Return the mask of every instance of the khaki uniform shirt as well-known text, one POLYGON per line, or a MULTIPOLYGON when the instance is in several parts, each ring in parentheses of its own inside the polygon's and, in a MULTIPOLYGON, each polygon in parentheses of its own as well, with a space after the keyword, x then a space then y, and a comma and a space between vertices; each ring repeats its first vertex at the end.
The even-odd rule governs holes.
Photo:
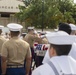
POLYGON ((0 35, 0 53, 1 55, 1 51, 3 43, 7 40, 6 39, 0 35))
POLYGON ((33 47, 33 45, 35 41, 35 40, 39 40, 41 39, 37 36, 35 36, 33 35, 28 33, 25 37, 24 40, 29 43, 30 47, 33 47))
POLYGON ((7 58, 7 62, 9 62, 6 64, 24 64, 25 57, 26 58, 32 57, 31 56, 31 51, 28 43, 17 37, 14 37, 4 43, 2 47, 1 54, 1 56, 3 56, 7 58))
POLYGON ((48 40, 45 38, 42 39, 42 44, 48 44, 48 40))

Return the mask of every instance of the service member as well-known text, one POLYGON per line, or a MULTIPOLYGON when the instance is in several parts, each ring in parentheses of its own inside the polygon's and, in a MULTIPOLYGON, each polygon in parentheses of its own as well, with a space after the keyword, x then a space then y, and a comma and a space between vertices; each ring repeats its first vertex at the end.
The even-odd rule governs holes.
POLYGON ((2 28, 5 27, 0 25, 0 55, 1 53, 2 44, 7 40, 1 35, 2 33, 2 28))
MULTIPOLYGON (((75 42, 72 46, 72 48, 69 54, 69 55, 75 59, 76 61, 76 40, 75 42)), ((71 27, 71 31, 72 30, 70 35, 75 35, 76 33, 76 26, 74 24, 70 23, 69 26, 71 27)))
POLYGON ((5 26, 0 25, 0 75, 1 75, 1 50, 3 43, 7 40, 1 35, 2 33, 2 28, 5 26))
POLYGON ((7 41, 3 44, 1 52, 2 62, 2 75, 6 75, 4 74, 9 75, 29 75, 30 66, 31 62, 31 53, 29 44, 21 39, 19 37, 20 32, 23 27, 21 25, 13 23, 11 23, 6 26, 8 27, 10 31, 11 39, 7 41), (24 60, 26 63, 26 67, 25 65, 26 69, 25 71, 24 64, 24 60))
POLYGON ((50 57, 51 57, 48 63, 44 64, 33 71, 32 75, 76 75, 76 61, 70 56, 68 56, 69 51, 70 52, 72 44, 73 44, 75 40, 75 36, 66 35, 66 32, 65 35, 62 35, 61 32, 57 32, 53 33, 49 33, 51 34, 46 36, 50 44, 50 48, 49 53, 50 57))
POLYGON ((39 42, 37 41, 39 40, 40 42, 41 38, 40 38, 36 35, 34 35, 34 27, 28 27, 28 35, 27 33, 24 39, 25 41, 29 43, 31 49, 32 55, 32 59, 34 59, 34 47, 33 46, 35 41, 39 42))
MULTIPOLYGON (((29 43, 31 50, 32 56, 31 65, 34 59, 35 61, 35 58, 34 47, 34 43, 36 40, 39 41, 42 39, 36 35, 35 35, 34 31, 34 27, 28 27, 28 32, 25 37, 24 40, 29 43)), ((30 75, 31 75, 31 71, 30 70, 30 75)))

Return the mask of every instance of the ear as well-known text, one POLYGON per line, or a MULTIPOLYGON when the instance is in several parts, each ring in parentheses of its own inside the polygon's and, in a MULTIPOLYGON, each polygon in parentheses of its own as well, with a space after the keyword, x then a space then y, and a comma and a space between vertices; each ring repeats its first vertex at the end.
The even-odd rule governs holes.
POLYGON ((49 55, 52 57, 56 55, 56 52, 54 48, 52 46, 49 52, 49 55))
POLYGON ((51 55, 54 55, 54 49, 55 48, 51 47, 51 55))

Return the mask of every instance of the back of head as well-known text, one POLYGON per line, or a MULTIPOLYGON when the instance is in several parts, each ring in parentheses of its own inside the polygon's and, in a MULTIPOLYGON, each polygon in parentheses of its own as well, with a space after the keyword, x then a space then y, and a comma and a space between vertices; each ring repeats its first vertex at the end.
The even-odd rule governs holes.
POLYGON ((58 56, 64 55, 68 55, 71 49, 72 45, 59 45, 51 44, 51 48, 52 47, 55 49, 58 56))
POLYGON ((71 34, 71 28, 68 24, 64 23, 59 23, 59 30, 67 32, 69 34, 71 34))
POLYGON ((20 32, 23 27, 22 25, 14 23, 9 23, 7 26, 9 29, 11 33, 11 36, 18 36, 20 32))
POLYGON ((28 33, 32 33, 30 34, 34 33, 34 27, 28 27, 28 33))
POLYGON ((33 31, 34 33, 34 30, 32 29, 28 29, 28 33, 33 31))

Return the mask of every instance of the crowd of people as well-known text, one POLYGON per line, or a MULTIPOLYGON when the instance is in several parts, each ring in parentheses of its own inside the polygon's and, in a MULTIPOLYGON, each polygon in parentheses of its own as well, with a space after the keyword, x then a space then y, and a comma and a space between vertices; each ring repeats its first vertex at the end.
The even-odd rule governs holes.
POLYGON ((21 38, 21 30, 23 27, 22 25, 14 23, 10 23, 6 26, 8 27, 10 31, 10 35, 6 37, 5 38, 2 34, 2 30, 3 26, 0 26, 0 71, 0 75, 76 75, 76 53, 76 38, 75 33, 76 35, 75 29, 76 31, 76 27, 75 25, 70 23, 71 24, 65 23, 59 23, 59 25, 57 31, 45 33, 42 32, 41 35, 37 33, 37 31, 33 28, 35 27, 28 27, 28 33, 22 36, 21 38))

